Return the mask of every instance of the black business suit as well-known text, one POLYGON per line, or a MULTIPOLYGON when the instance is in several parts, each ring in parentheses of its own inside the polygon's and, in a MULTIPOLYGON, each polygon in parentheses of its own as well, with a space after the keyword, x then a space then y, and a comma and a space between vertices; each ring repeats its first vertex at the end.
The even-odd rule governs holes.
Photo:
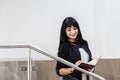
MULTIPOLYGON (((89 49, 88 44, 89 43, 85 42, 81 45, 77 44, 77 46, 72 44, 68 42, 67 42, 65 43, 64 43, 59 46, 58 57, 60 57, 74 64, 75 64, 76 61, 81 60, 81 56, 80 53, 79 48, 82 48, 88 53, 89 57, 89 62, 92 58, 91 53, 89 49)), ((70 67, 62 63, 58 62, 57 61, 56 70, 58 75, 61 75, 59 73, 59 69, 64 68, 68 68, 70 67)), ((82 80, 82 73, 80 72, 74 72, 69 75, 78 79, 78 80, 82 80)), ((63 80, 67 80, 69 79, 66 79, 66 77, 67 75, 67 78, 69 78, 67 74, 65 77, 64 75, 63 78, 63 80)), ((75 79, 71 79, 69 80, 73 80, 75 79)))

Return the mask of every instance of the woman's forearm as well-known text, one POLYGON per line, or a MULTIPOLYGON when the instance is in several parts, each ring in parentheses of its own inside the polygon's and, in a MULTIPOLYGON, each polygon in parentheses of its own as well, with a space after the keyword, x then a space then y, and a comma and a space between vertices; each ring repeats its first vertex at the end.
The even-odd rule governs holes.
POLYGON ((75 68, 61 68, 59 71, 60 75, 67 75, 73 73, 74 69, 75 68))

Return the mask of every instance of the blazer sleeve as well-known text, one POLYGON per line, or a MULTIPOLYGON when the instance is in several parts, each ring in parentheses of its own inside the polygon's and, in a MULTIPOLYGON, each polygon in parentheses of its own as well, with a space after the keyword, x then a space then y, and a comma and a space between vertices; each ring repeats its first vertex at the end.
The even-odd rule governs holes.
MULTIPOLYGON (((58 57, 59 57, 66 60, 69 52, 68 47, 67 45, 63 44, 62 43, 59 47, 58 54, 57 53, 58 57)), ((61 76, 59 73, 59 71, 61 68, 65 68, 68 67, 64 64, 58 61, 57 60, 56 69, 56 73, 61 76)))

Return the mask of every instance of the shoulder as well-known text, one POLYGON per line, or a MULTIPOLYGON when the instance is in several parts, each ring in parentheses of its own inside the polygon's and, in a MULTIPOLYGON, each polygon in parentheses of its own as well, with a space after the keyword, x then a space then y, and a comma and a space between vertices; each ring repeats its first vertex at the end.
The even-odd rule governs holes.
POLYGON ((66 43, 62 43, 64 44, 60 44, 59 47, 58 52, 58 56, 64 59, 66 59, 69 54, 69 45, 66 43))
POLYGON ((89 48, 88 42, 87 41, 85 42, 81 45, 81 49, 82 48, 87 52, 91 54, 91 52, 89 48))
POLYGON ((88 43, 85 39, 85 41, 81 43, 81 46, 88 46, 88 43))
POLYGON ((82 43, 80 47, 84 48, 89 49, 89 46, 87 41, 86 41, 82 43))
POLYGON ((88 42, 86 41, 85 40, 84 45, 88 46, 88 42))
POLYGON ((61 49, 64 50, 68 49, 70 45, 67 43, 63 43, 59 45, 59 52, 61 49))

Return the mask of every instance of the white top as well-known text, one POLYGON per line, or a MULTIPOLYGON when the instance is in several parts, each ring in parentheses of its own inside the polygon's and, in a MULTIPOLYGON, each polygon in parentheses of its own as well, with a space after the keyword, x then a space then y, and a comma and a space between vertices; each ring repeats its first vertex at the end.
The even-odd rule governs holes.
MULTIPOLYGON (((81 61, 87 63, 89 60, 89 56, 86 51, 82 48, 79 48, 79 50, 81 54, 81 61)), ((83 73, 82 76, 82 80, 87 80, 87 75, 83 73)))

